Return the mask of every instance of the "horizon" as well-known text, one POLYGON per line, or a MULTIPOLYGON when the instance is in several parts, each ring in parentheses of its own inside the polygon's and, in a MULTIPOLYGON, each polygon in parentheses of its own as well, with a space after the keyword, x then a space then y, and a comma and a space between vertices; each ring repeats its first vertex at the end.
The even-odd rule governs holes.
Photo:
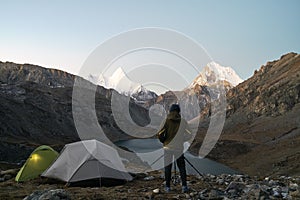
MULTIPOLYGON (((133 90, 131 91, 138 91, 140 87, 143 87, 159 95, 163 94, 169 91, 181 91, 188 87, 193 83, 200 73, 204 73, 202 71, 185 87, 181 89, 175 90, 159 90, 162 88, 157 87, 157 92, 155 89, 155 85, 151 85, 148 88, 146 83, 145 85, 142 83, 132 81, 131 77, 124 71, 122 67, 117 68, 110 77, 106 77, 102 74, 98 77, 94 77, 90 73, 88 77, 85 77, 66 71, 63 69, 56 68, 38 65, 39 64, 25 63, 20 63, 9 61, 4 61, 0 60, 0 62, 5 63, 5 62, 12 63, 20 65, 26 65, 24 64, 40 67, 47 69, 53 69, 58 70, 69 73, 69 74, 73 75, 78 76, 87 80, 92 83, 97 85, 102 86, 107 89, 112 89, 116 90, 120 93, 122 93, 126 94, 126 93, 131 90, 126 91, 126 86, 134 86, 133 90), (110 79, 116 76, 116 75, 119 76, 120 72, 120 70, 122 71, 122 75, 121 77, 116 77, 120 80, 113 80, 113 84, 109 83, 105 85, 103 84, 99 84, 100 81, 105 82, 107 82, 103 79, 110 79), (118 85, 121 83, 125 85, 122 89, 122 85, 118 85), (116 89, 119 87, 120 91, 116 89), (94 79, 97 78, 97 80, 91 80, 94 79), (97 81, 98 83, 94 82, 97 81)), ((252 76, 248 77, 247 79, 243 79, 236 73, 242 80, 240 83, 244 82, 245 81, 253 76, 255 71, 260 70, 260 67, 264 65, 268 62, 270 62, 278 60, 283 56, 290 53, 295 53, 300 54, 296 52, 288 52, 288 53, 280 55, 277 59, 273 60, 268 60, 258 68, 254 70, 252 76)), ((215 61, 211 61, 204 66, 205 67, 212 63, 219 65, 221 64, 216 62, 215 61)), ((221 65, 221 67, 225 68, 229 68, 228 67, 232 69, 236 72, 234 69, 229 66, 223 66, 221 65)))
MULTIPOLYGON (((124 71, 122 67, 117 68, 117 69, 112 76, 108 77, 104 77, 102 73, 100 77, 93 77, 91 73, 88 77, 83 77, 79 75, 73 74, 62 69, 54 68, 50 68, 43 66, 38 65, 29 63, 19 63, 8 61, 1 61, 0 59, 0 62, 5 63, 5 62, 9 63, 13 63, 19 65, 30 65, 39 67, 47 69, 53 69, 63 71, 61 72, 66 72, 72 75, 81 77, 94 84, 97 85, 101 86, 107 89, 113 89, 119 92, 120 93, 123 93, 125 94, 130 90, 122 89, 122 84, 120 88, 119 86, 120 92, 116 88, 120 83, 124 83, 125 87, 129 85, 135 86, 132 91, 137 91, 141 88, 139 87, 143 87, 146 89, 156 93, 158 95, 164 94, 165 93, 169 91, 179 91, 183 90, 191 85, 196 78, 201 74, 198 74, 188 85, 188 86, 179 90, 161 90, 155 91, 155 89, 153 89, 153 85, 150 85, 150 87, 148 87, 141 83, 133 82, 128 75, 124 71), (112 78, 120 72, 119 70, 121 70, 123 74, 122 73, 122 78, 118 77, 119 80, 113 80, 113 84, 104 85, 102 84, 98 84, 100 81, 105 82, 105 79, 110 79, 112 78), (96 80, 92 80, 96 78, 98 79, 96 80), (97 81, 98 83, 94 82, 97 81)), ((208 64, 204 66, 207 66, 212 63, 219 65, 214 61, 211 62, 207 63, 208 64)), ((228 66, 222 66, 220 67, 227 68, 232 68, 228 66)), ((242 79, 242 82, 239 83, 241 83, 247 80, 242 79)), ((202 73, 203 71, 199 72, 202 73)))

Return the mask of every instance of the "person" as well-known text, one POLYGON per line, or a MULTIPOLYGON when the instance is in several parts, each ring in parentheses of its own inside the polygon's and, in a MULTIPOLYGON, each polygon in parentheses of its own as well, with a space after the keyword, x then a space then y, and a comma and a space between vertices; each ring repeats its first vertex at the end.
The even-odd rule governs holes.
POLYGON ((179 168, 182 186, 182 192, 188 192, 189 188, 187 186, 187 178, 186 171, 185 160, 183 152, 184 148, 183 144, 185 141, 187 133, 190 133, 188 127, 186 120, 181 117, 180 112, 180 106, 177 104, 173 104, 170 108, 169 113, 162 127, 157 135, 164 133, 165 137, 163 142, 164 154, 165 178, 165 191, 170 193, 171 189, 170 185, 171 179, 171 171, 172 169, 173 155, 178 167, 179 168))

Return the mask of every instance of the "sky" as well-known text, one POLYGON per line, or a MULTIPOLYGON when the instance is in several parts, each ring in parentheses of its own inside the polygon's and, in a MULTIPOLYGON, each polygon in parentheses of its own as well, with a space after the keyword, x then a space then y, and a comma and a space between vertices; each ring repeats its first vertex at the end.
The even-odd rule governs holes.
POLYGON ((84 1, 74 0, 46 0, 42 1, 38 0, 0 0, 0 62, 9 61, 19 63, 27 63, 61 69, 74 74, 78 74, 80 69, 90 54, 102 43, 120 33, 139 28, 148 27, 156 27, 174 30, 186 35, 201 44, 214 60, 224 66, 231 66, 243 80, 252 76, 255 70, 268 61, 279 59, 281 55, 290 52, 300 53, 300 1, 296 0, 225 0, 204 0, 153 0, 149 1, 143 0, 88 0, 84 1))

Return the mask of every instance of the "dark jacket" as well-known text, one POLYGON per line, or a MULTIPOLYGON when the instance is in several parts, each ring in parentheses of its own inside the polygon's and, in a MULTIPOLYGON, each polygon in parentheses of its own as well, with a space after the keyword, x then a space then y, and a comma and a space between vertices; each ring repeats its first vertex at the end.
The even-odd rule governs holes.
POLYGON ((181 116, 177 111, 173 111, 168 114, 163 126, 158 133, 166 132, 166 139, 163 144, 164 148, 170 149, 171 150, 175 150, 182 151, 183 149, 183 144, 190 133, 188 126, 188 125, 185 119, 181 118, 181 116))

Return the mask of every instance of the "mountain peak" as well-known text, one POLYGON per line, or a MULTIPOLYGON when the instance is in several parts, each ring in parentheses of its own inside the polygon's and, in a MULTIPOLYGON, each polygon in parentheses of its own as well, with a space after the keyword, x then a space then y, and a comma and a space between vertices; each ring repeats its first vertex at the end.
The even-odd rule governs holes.
POLYGON ((236 86, 237 85, 243 81, 231 67, 225 67, 215 62, 209 62, 203 69, 200 73, 191 84, 189 87, 192 88, 196 87, 197 85, 208 86, 214 84, 219 81, 226 81, 232 85, 232 86, 236 86))
POLYGON ((123 69, 122 67, 118 67, 113 73, 110 77, 107 77, 102 74, 98 77, 91 75, 88 76, 88 80, 94 83, 95 84, 100 85, 106 88, 109 88, 117 90, 118 92, 127 96, 131 96, 132 98, 140 103, 147 100, 154 99, 158 96, 157 95, 156 93, 151 91, 146 88, 141 84, 133 81, 130 78, 123 69))
POLYGON ((140 87, 140 84, 134 82, 128 77, 126 73, 123 69, 124 68, 120 67, 116 69, 111 76, 106 76, 102 74, 98 77, 90 74, 87 78, 88 80, 97 85, 100 85, 106 88, 110 89, 114 89, 123 94, 128 95, 129 95, 138 88, 140 87))

